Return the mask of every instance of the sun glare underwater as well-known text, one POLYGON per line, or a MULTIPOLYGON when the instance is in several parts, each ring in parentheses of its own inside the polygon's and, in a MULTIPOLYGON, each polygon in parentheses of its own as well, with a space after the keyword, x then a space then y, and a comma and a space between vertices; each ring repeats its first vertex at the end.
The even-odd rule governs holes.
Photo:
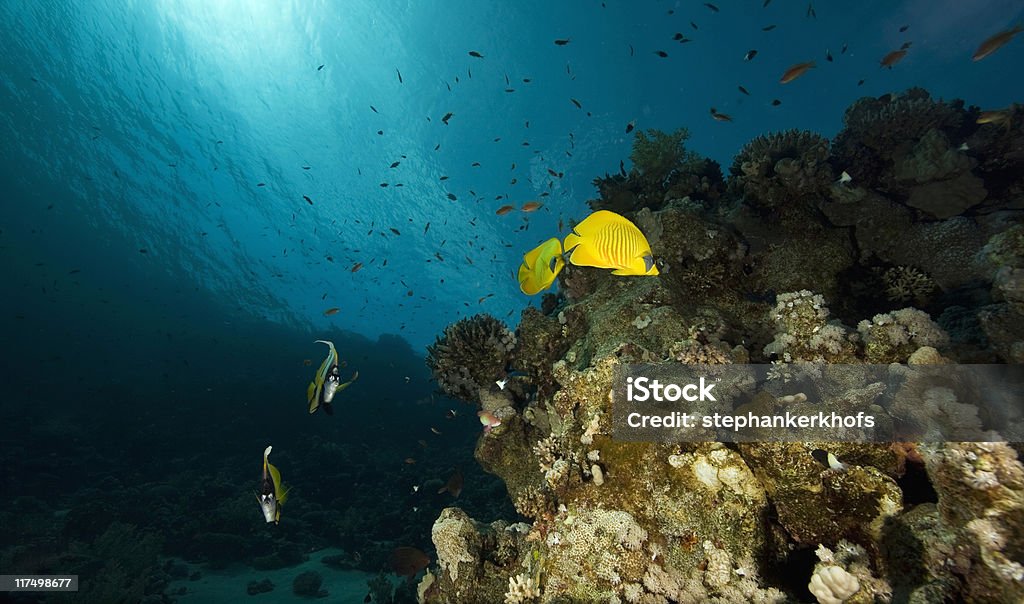
POLYGON ((0 2, 2 142, 0 444, 5 505, 0 511, 0 602, 35 602, 502 602, 1024 602, 1024 468, 1018 435, 1024 425, 1024 138, 1024 4, 1013 0, 826 3, 819 0, 488 2, 165 0, 141 2, 0 2), (691 378, 699 399, 674 402, 637 433, 624 423, 623 379, 639 371, 667 379, 691 378), (668 425, 676 410, 733 418, 823 417, 813 438, 762 427, 668 425))

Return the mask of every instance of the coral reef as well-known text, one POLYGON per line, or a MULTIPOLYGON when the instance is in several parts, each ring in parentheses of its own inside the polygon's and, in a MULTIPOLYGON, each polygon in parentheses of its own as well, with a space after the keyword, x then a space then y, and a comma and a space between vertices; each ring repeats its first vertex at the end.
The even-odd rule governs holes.
POLYGON ((818 200, 826 195, 833 180, 832 170, 828 162, 829 154, 829 143, 827 139, 808 131, 792 130, 758 137, 746 145, 735 158, 730 170, 730 186, 752 206, 761 209, 776 209, 786 206, 797 206, 818 200))
POLYGON ((522 314, 513 351, 501 359, 524 374, 499 392, 475 377, 462 394, 501 418, 501 425, 478 437, 474 453, 483 468, 501 478, 523 523, 478 523, 456 508, 445 509, 433 527, 438 566, 420 583, 421 601, 562 602, 847 602, 1017 601, 1024 597, 1024 474, 1015 447, 994 441, 1021 418, 999 426, 966 401, 960 386, 926 380, 929 368, 945 374, 954 362, 1024 362, 1024 234, 1016 211, 1024 202, 1014 159, 991 157, 1016 145, 1020 133, 975 124, 977 110, 912 89, 904 94, 858 100, 846 113, 844 129, 832 144, 813 133, 791 131, 758 137, 737 154, 727 184, 710 204, 682 174, 697 167, 699 158, 685 150, 686 132, 642 134, 634 147, 634 171, 596 181, 601 197, 591 205, 626 211, 648 238, 660 265, 658 278, 634 280, 566 268, 558 282, 564 294, 522 314), (885 411, 889 429, 934 428, 920 435, 929 442, 716 442, 711 431, 706 442, 634 442, 614 437, 615 377, 632 364, 679 370, 678 364, 699 365, 710 375, 736 363, 766 363, 770 388, 708 407, 763 415, 782 411, 812 414, 824 409, 885 411), (853 384, 842 370, 881 369, 877 382, 853 384), (813 380, 814 390, 784 390, 813 380), (980 442, 941 442, 948 435, 980 442))

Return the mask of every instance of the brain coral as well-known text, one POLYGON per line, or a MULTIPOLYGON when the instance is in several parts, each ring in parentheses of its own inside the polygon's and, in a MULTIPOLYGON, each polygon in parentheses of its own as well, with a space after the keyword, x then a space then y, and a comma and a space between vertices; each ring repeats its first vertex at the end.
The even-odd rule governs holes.
POLYGON ((788 203, 803 201, 812 201, 825 196, 833 179, 833 174, 828 163, 829 143, 827 139, 809 131, 790 130, 755 138, 745 146, 735 158, 730 170, 730 184, 733 189, 745 196, 748 202, 755 206, 766 208, 776 208, 788 203))

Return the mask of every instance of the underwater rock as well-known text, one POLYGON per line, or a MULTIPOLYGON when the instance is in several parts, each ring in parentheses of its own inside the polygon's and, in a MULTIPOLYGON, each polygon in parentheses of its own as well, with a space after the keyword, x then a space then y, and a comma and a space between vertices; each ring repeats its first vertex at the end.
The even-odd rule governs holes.
POLYGON ((980 252, 988 236, 974 220, 966 217, 955 217, 943 221, 911 224, 903 231, 902 236, 893 240, 888 247, 874 250, 880 259, 896 265, 913 266, 928 274, 943 291, 950 291, 973 281, 990 280, 993 270, 980 252))
POLYGON ((921 447, 927 470, 938 496, 938 517, 942 527, 951 537, 953 544, 944 563, 963 581, 963 596, 967 602, 1007 602, 1024 600, 1024 567, 1021 562, 1024 551, 1024 470, 1014 449, 1004 442, 978 442, 974 443, 945 443, 921 447))
POLYGON ((450 325, 428 348, 426 362, 439 386, 449 396, 468 402, 476 402, 480 387, 488 388, 494 381, 504 375, 516 343, 515 335, 499 320, 487 314, 479 314, 450 325))
POLYGON ((499 520, 487 526, 476 522, 459 508, 445 508, 432 527, 432 539, 438 556, 439 574, 428 573, 419 586, 425 602, 464 602, 468 604, 491 604, 504 601, 510 580, 522 566, 534 564, 533 551, 525 545, 527 526, 519 524, 511 525, 499 520))
POLYGON ((299 596, 313 598, 322 598, 328 595, 327 591, 321 589, 323 578, 319 572, 315 571, 305 571, 296 576, 293 581, 292 586, 293 593, 299 596))
MULTIPOLYGON (((739 444, 743 458, 766 490, 778 514, 779 522, 796 542, 806 544, 823 543, 832 545, 845 537, 878 536, 886 519, 899 513, 902 508, 902 493, 893 479, 874 467, 849 464, 846 470, 827 470, 813 458, 809 445, 802 443, 757 442, 739 444)), ((872 445, 858 445, 851 443, 836 443, 833 448, 837 457, 845 460, 854 457, 858 448, 871 449, 872 445)))
POLYGON ((274 590, 275 586, 271 580, 267 578, 265 578, 259 581, 251 581, 248 583, 246 588, 247 594, 251 596, 263 593, 268 593, 274 590))
POLYGON ((941 219, 949 218, 961 214, 985 200, 987 193, 982 180, 970 174, 965 173, 949 180, 935 181, 913 187, 910 192, 910 196, 907 202, 910 206, 924 211, 931 216, 941 219))
POLYGON ((730 188, 743 196, 747 203, 761 209, 778 208, 785 205, 798 205, 816 201, 826 195, 834 178, 829 162, 829 143, 827 139, 808 131, 789 130, 755 138, 746 145, 735 158, 730 169, 730 188))

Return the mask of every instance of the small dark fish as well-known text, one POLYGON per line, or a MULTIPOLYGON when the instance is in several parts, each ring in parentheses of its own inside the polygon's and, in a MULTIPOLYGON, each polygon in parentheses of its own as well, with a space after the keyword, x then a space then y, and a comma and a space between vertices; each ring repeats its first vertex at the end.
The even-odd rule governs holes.
POLYGON ((265 183, 261 182, 256 184, 257 187, 264 187, 266 186, 265 183))
POLYGON ((751 60, 757 55, 758 51, 754 49, 750 49, 744 56, 744 61, 749 61, 751 60))
POLYGON ((398 77, 398 80, 400 84, 403 83, 403 79, 401 73, 399 72, 401 71, 396 68, 396 72, 398 77))
POLYGON ((631 58, 635 54, 634 49, 632 45, 629 45, 630 50, 630 54, 631 58))
POLYGON ((447 193, 447 198, 452 201, 457 201, 457 196, 452 193, 447 193))
POLYGON ((512 88, 507 88, 503 90, 507 93, 514 93, 516 89, 512 88))
POLYGON ((427 234, 428 231, 430 227, 430 222, 427 222, 424 229, 424 235, 427 234))
POLYGON ((841 54, 845 54, 846 50, 847 52, 848 47, 847 43, 844 42, 841 48, 841 54))
POLYGON ((632 120, 626 125, 625 132, 627 134, 633 131, 635 127, 635 120, 632 120))
POLYGON ((577 100, 574 98, 570 98, 571 102, 579 109, 583 108, 582 107, 581 103, 577 100))
POLYGON ((781 103, 782 102, 778 99, 773 99, 772 103, 771 101, 772 106, 779 106, 781 103))
POLYGON ((476 51, 470 51, 468 52, 469 56, 477 58, 484 58, 482 54, 476 51))
POLYGON ((317 71, 318 71, 322 70, 325 65, 323 64, 322 64, 318 66, 317 71))
POLYGON ((473 162, 471 165, 471 167, 479 167, 481 166, 480 162, 473 162))
POLYGON ((827 62, 833 62, 833 57, 829 49, 826 49, 826 53, 825 57, 827 62))
POLYGON ((770 4, 771 0, 764 0, 763 4, 763 8, 765 8, 770 4))
POLYGON ((567 45, 572 40, 568 39, 558 39, 554 40, 554 45, 562 46, 567 45))
POLYGON ((453 112, 448 112, 443 116, 441 121, 446 125, 448 125, 449 121, 453 116, 453 112))
POLYGON ((695 30, 697 30, 699 29, 696 23, 692 21, 690 23, 691 27, 695 30))
POLYGON ((717 13, 719 12, 719 8, 715 5, 711 3, 704 3, 704 6, 708 7, 711 11, 717 13))
POLYGON ((444 175, 440 177, 439 178, 440 181, 444 181, 448 179, 449 177, 446 175, 444 175))
POLYGON ((898 31, 901 33, 902 33, 908 30, 909 26, 910 25, 903 25, 905 26, 901 26, 898 31))
POLYGON ((141 248, 138 250, 140 254, 147 254, 148 252, 148 250, 144 248, 141 248))
POLYGON ((668 53, 664 51, 658 50, 653 53, 662 58, 666 58, 668 57, 668 53))
POLYGON ((860 79, 857 84, 857 86, 860 86, 864 84, 865 82, 865 80, 864 79, 860 79))
POLYGON ((378 185, 382 188, 386 188, 390 185, 386 182, 383 182, 378 185))
POLYGON ((309 205, 314 205, 313 202, 308 196, 304 195, 302 197, 306 200, 309 205))
POLYGON ((678 32, 674 34, 673 39, 673 40, 678 41, 682 40, 686 37, 681 33, 678 32))
POLYGON ((806 15, 809 18, 816 18, 816 13, 812 3, 809 3, 807 10, 806 15))
POLYGON ((391 229, 390 227, 390 231, 396 235, 400 236, 401 234, 399 230, 392 227, 391 229))
POLYGON ((384 134, 383 130, 379 130, 378 129, 377 134, 382 136, 384 134))
POLYGON ((311 166, 302 166, 302 169, 305 170, 310 170, 311 168, 311 166))
POLYGON ((771 24, 773 25, 766 26, 762 28, 762 31, 766 32, 771 31, 777 27, 775 24, 771 24))
POLYGON ((377 109, 372 105, 370 105, 371 110, 375 113, 379 113, 377 109))
POLYGON ((436 151, 440 149, 440 144, 438 144, 434 146, 434 151, 436 151))
POLYGON ((739 84, 738 88, 739 92, 740 92, 745 95, 750 95, 749 91, 743 86, 739 84))
POLYGON ((391 162, 390 167, 392 169, 397 167, 400 165, 400 161, 396 161, 392 163, 391 162))
POLYGON ((908 41, 906 42, 905 42, 901 45, 900 50, 906 50, 910 48, 912 44, 912 42, 908 41))

